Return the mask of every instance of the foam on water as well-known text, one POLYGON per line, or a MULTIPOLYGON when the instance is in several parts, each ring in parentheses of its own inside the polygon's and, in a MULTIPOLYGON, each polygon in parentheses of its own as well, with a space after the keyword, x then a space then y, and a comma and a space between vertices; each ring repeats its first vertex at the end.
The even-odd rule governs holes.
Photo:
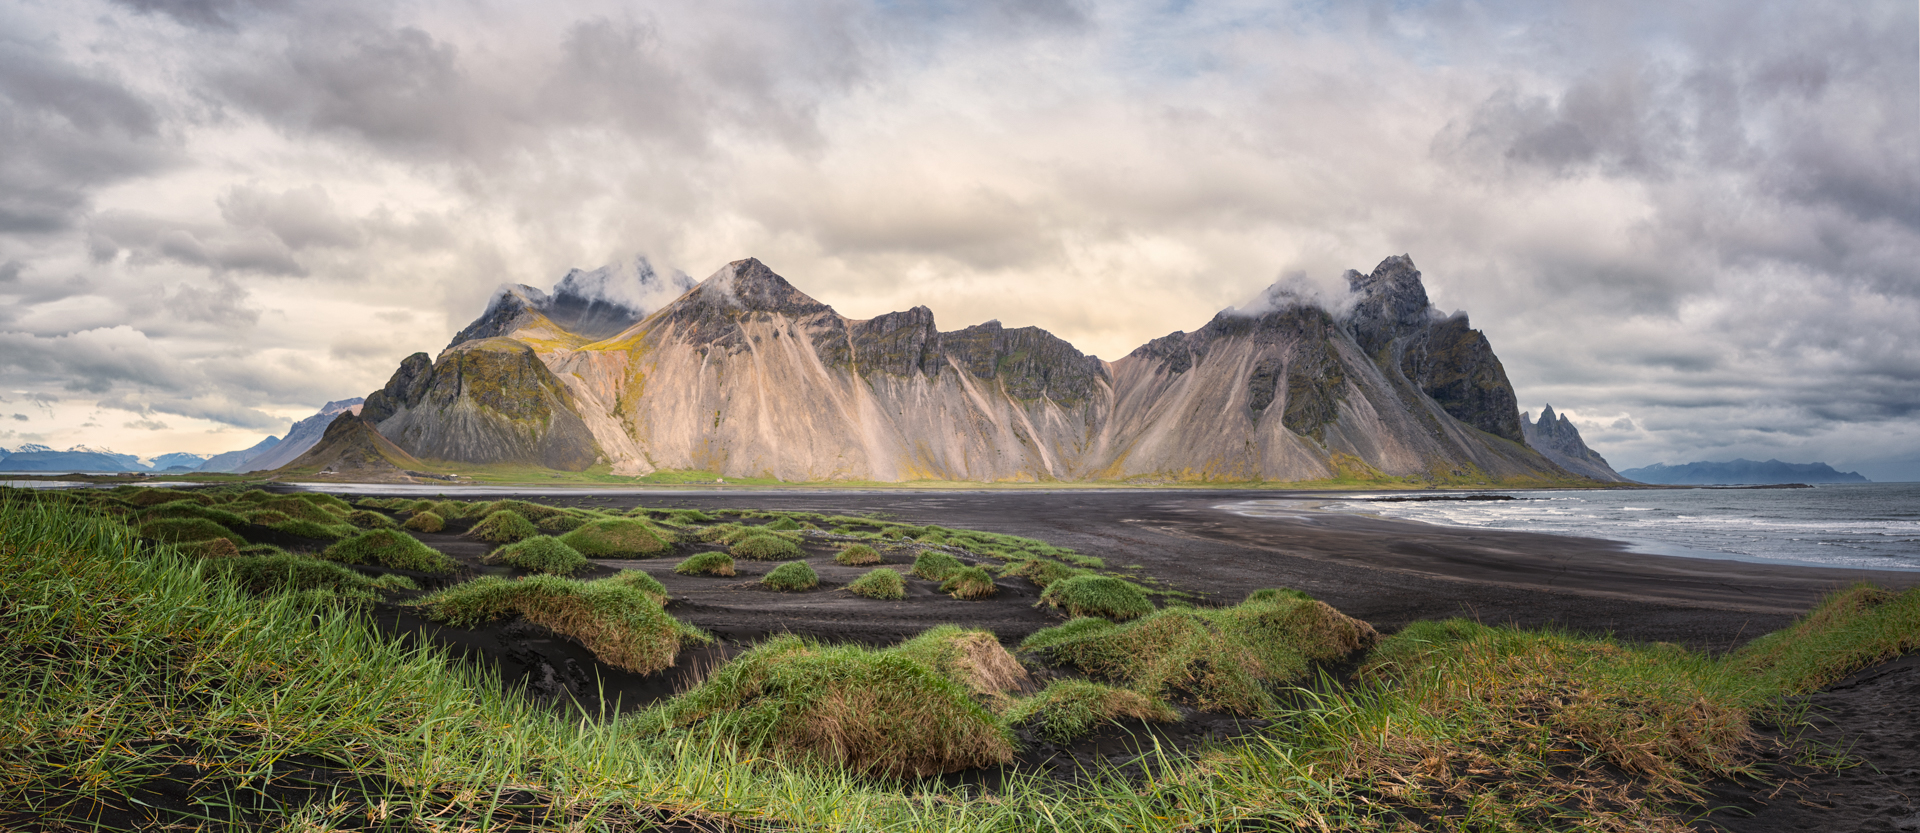
POLYGON ((1254 516, 1292 515, 1307 510, 1364 514, 1453 526, 1573 535, 1627 542, 1635 551, 1682 556, 1863 569, 1920 570, 1920 483, 1822 485, 1811 489, 1698 489, 1485 493, 1510 495, 1516 499, 1501 501, 1376 501, 1371 498, 1407 495, 1360 494, 1310 501, 1291 500, 1249 501, 1224 508, 1254 516))

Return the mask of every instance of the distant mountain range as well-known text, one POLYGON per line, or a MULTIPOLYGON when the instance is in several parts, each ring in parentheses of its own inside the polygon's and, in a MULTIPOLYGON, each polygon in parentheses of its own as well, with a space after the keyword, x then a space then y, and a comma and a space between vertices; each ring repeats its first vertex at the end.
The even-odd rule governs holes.
POLYGON ((276 469, 306 452, 320 441, 328 424, 341 412, 358 413, 364 399, 356 397, 328 403, 317 413, 294 424, 284 440, 271 436, 246 449, 209 456, 186 453, 163 454, 145 461, 134 455, 77 445, 66 451, 56 451, 44 445, 29 444, 10 452, 0 448, 0 471, 33 472, 144 472, 176 474, 198 472, 246 472, 276 469))
MULTIPOLYGON (((524 286, 506 286, 438 358, 421 352, 408 357, 358 415, 383 439, 422 464, 505 464, 578 471, 599 465, 620 476, 678 469, 787 480, 1056 480, 1299 481, 1392 475, 1436 482, 1554 483, 1583 478, 1529 445, 1513 389, 1483 333, 1431 306, 1412 259, 1398 255, 1368 273, 1347 273, 1351 296, 1330 307, 1276 284, 1245 307, 1225 310, 1198 331, 1172 333, 1109 363, 1036 327, 1008 329, 996 321, 942 332, 925 306, 860 321, 839 315, 754 259, 734 261, 656 310, 644 307, 682 285, 644 269, 571 273, 549 294, 524 286)), ((302 458, 289 469, 320 469, 321 462, 302 458)), ((1566 447, 1591 454, 1573 431, 1566 447)))
POLYGON ((1697 462, 1672 466, 1661 464, 1621 471, 1621 475, 1631 480, 1652 484, 1689 485, 1765 485, 1795 483, 1863 483, 1871 481, 1856 472, 1840 472, 1823 462, 1797 464, 1771 460, 1760 462, 1742 459, 1724 462, 1697 462))

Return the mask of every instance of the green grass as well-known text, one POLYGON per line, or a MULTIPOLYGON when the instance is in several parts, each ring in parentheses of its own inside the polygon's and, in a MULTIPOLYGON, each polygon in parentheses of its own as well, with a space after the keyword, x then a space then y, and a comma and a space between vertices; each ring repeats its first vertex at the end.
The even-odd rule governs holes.
POLYGON ((712 638, 666 614, 656 596, 626 580, 605 579, 588 582, 540 574, 515 581, 489 575, 431 594, 417 603, 432 620, 467 627, 517 615, 582 644, 604 663, 636 673, 652 673, 672 666, 684 645, 709 642, 712 638))
POLYGON ((935 774, 1012 760, 1011 736, 996 717, 974 701, 969 690, 910 657, 894 651, 876 651, 854 646, 828 646, 790 635, 777 636, 718 669, 701 686, 669 702, 654 719, 669 725, 696 727, 745 753, 792 763, 831 766, 859 774, 897 777, 935 774))
POLYGON ((642 520, 626 518, 610 518, 592 521, 566 534, 560 539, 589 558, 611 558, 644 557, 656 555, 668 549, 669 545, 652 525, 642 520))
POLYGON ((1007 694, 1025 687, 1031 677, 1015 657, 1004 649, 991 631, 961 628, 953 625, 941 625, 930 629, 894 647, 892 651, 921 663, 947 679, 963 686, 978 697, 1004 700, 1007 694))
POLYGON ((950 554, 937 551, 925 551, 917 555, 910 572, 914 576, 933 581, 944 581, 954 572, 964 569, 966 565, 950 554))
POLYGON ((805 561, 794 561, 782 564, 767 573, 761 580, 762 585, 772 589, 783 591, 802 591, 812 589, 818 585, 818 575, 805 561))
POLYGON ((348 537, 359 531, 350 525, 339 523, 324 523, 298 518, 281 522, 268 524, 270 528, 282 533, 315 540, 330 541, 348 537))
POLYGON ((1274 707, 1270 687, 1304 678, 1313 663, 1335 661, 1374 644, 1378 637, 1370 627, 1316 601, 1287 598, 1266 598, 1223 609, 1174 608, 1122 625, 1088 617, 1037 632, 1022 643, 1022 649, 1156 698, 1186 702, 1202 710, 1249 715, 1274 707))
POLYGON ((789 516, 782 516, 764 525, 764 529, 780 531, 785 531, 798 530, 802 529, 802 525, 793 518, 789 516))
POLYGON ((777 560, 799 557, 802 553, 797 544, 783 537, 769 534, 749 534, 740 537, 731 544, 730 551, 734 557, 752 560, 777 560))
POLYGON ((1028 725, 1039 735, 1057 743, 1071 743, 1104 725, 1128 718, 1157 722, 1179 721, 1179 714, 1165 702, 1129 689, 1083 680, 1055 680, 1039 693, 1014 704, 1003 716, 1013 726, 1028 725))
POLYGON ((650 596, 657 602, 663 604, 671 598, 667 588, 657 579, 645 572, 637 570, 626 570, 603 580, 613 584, 634 588, 650 596))
POLYGON ((676 574, 689 575, 709 575, 730 577, 736 574, 733 558, 726 553, 716 552, 701 552, 684 560, 673 569, 676 574))
POLYGON ((940 592, 946 593, 957 599, 970 600, 978 600, 993 596, 997 590, 992 577, 984 569, 977 567, 964 567, 949 573, 940 588, 940 592))
POLYGON ((409 530, 427 533, 438 533, 446 527, 445 519, 440 515, 432 511, 421 511, 409 516, 402 526, 409 530))
POLYGON ((1056 562, 1040 559, 1023 559, 1009 563, 999 574, 1004 577, 1024 577, 1043 590, 1052 584, 1063 579, 1086 574, 1086 571, 1056 562))
MULTIPOLYGON (((676 821, 719 829, 850 829, 884 831, 1341 830, 1680 830, 1701 814, 1699 783, 1732 774, 1776 784, 1781 774, 1756 768, 1752 719, 1793 720, 1782 699, 1917 646, 1920 591, 1847 590, 1786 629, 1717 659, 1681 648, 1451 621, 1413 624, 1382 643, 1346 687, 1324 678, 1263 713, 1267 728, 1210 746, 1195 758, 1148 757, 1132 781, 1096 772, 1073 782, 1042 783, 1016 774, 990 791, 864 780, 855 773, 910 774, 992 760, 990 739, 1015 717, 1045 736, 1046 705, 1017 700, 998 718, 966 688, 901 650, 831 649, 720 666, 708 682, 730 675, 732 684, 621 720, 577 720, 504 692, 497 674, 374 632, 358 609, 315 591, 252 593, 214 575, 218 562, 184 558, 174 545, 149 545, 105 513, 137 514, 116 495, 53 499, 0 489, 0 494, 0 808, 38 828, 89 824, 108 805, 137 815, 124 826, 289 829, 643 829, 676 821), (186 817, 132 803, 160 782, 197 802, 186 817), (267 798, 316 777, 338 790, 321 802, 275 805, 267 798)), ((1032 649, 1136 626, 1084 618, 1034 636, 1032 649)), ((1250 599, 1257 606, 1307 602, 1278 592, 1250 599)), ((1061 693, 1052 714, 1085 714, 1061 693)), ((1210 628, 1261 626, 1208 620, 1210 628)))
POLYGON ((526 517, 511 509, 500 509, 485 516, 483 520, 473 526, 468 532, 467 536, 480 540, 498 544, 510 543, 539 535, 540 531, 535 524, 526 517))
POLYGON ((1050 582, 1040 597, 1042 603, 1064 610, 1072 617, 1099 616, 1120 620, 1132 619, 1152 613, 1155 608, 1139 588, 1127 581, 1109 576, 1083 574, 1050 582))
POLYGON ((882 600, 899 600, 905 598, 905 581, 896 569, 882 567, 867 572, 848 585, 846 589, 855 595, 882 600))
POLYGON ((212 506, 196 500, 178 500, 156 505, 141 513, 142 520, 154 520, 168 518, 204 518, 229 529, 249 523, 245 515, 220 507, 212 506))
POLYGON ((147 521, 139 526, 139 534, 143 537, 165 542, 182 542, 201 541, 218 538, 228 539, 238 545, 245 545, 245 540, 214 521, 198 517, 172 517, 147 521))
POLYGON ((286 591, 329 590, 348 600, 369 601, 377 598, 377 590, 387 589, 378 582, 339 564, 308 556, 282 553, 274 555, 238 556, 209 564, 208 575, 221 577, 254 594, 265 595, 286 591))
POLYGON ((526 571, 561 576, 572 575, 589 566, 589 562, 582 554, 562 540, 549 536, 535 536, 502 547, 489 554, 485 560, 489 563, 501 563, 526 571))
POLYGON ((586 518, 574 515, 553 515, 536 521, 536 525, 541 531, 551 534, 558 534, 570 532, 578 529, 589 522, 586 518))
POLYGON ((834 563, 845 566, 864 566, 882 563, 883 559, 879 553, 870 546, 863 544, 852 544, 843 548, 834 558, 834 563))
POLYGON ((344 520, 352 526, 363 529, 390 529, 396 526, 393 521, 381 513, 363 509, 356 509, 348 514, 344 520))
POLYGON ((423 544, 405 532, 389 529, 378 529, 366 531, 328 547, 322 555, 327 559, 356 564, 374 564, 394 569, 433 573, 452 573, 458 565, 449 557, 423 544))

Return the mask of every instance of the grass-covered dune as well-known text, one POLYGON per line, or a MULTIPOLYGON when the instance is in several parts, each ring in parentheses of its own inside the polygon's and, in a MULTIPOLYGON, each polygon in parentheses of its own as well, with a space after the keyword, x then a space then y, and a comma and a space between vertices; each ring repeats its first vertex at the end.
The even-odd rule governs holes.
MULTIPOLYGON (((42 495, 0 489, 0 753, 0 829, 458 830, 1534 830, 1681 830, 1704 811, 1702 785, 1721 778, 1778 779, 1761 727, 1793 727, 1802 717, 1792 698, 1920 646, 1920 594, 1860 586, 1838 593, 1790 627, 1720 656, 1573 634, 1486 626, 1463 620, 1422 622, 1385 636, 1303 593, 1266 590, 1229 607, 1189 607, 1172 600, 1143 613, 1063 619, 1010 653, 992 632, 945 627, 887 646, 832 645, 794 635, 753 644, 676 697, 625 716, 588 719, 520 697, 491 670, 380 632, 369 608, 407 608, 454 626, 519 617, 587 646, 612 667, 655 671, 710 637, 675 619, 666 588, 644 571, 583 580, 533 573, 454 577, 429 594, 354 547, 305 536, 311 551, 289 552, 256 541, 272 527, 245 519, 254 510, 344 530, 337 540, 404 533, 350 514, 480 519, 508 511, 530 524, 584 529, 605 517, 530 505, 358 505, 237 491, 163 495, 137 490, 42 495), (1062 781, 1006 770, 988 791, 925 777, 1016 760, 1025 746, 1186 721, 1197 709, 1257 717, 1245 736, 1204 748, 1167 749, 1129 769, 1062 781), (205 520, 234 535, 175 541, 141 534, 150 510, 189 500, 166 515, 205 520)), ((800 513, 660 514, 647 532, 677 556, 752 539, 810 543, 806 558, 824 567, 856 537, 895 561, 868 573, 906 582, 906 564, 931 550, 1001 560, 1000 580, 1056 584, 1101 571, 1097 559, 1010 537, 800 513)), ((930 557, 924 567, 944 580, 969 567, 930 557)), ((1784 756, 1818 766, 1832 756, 1810 747, 1784 756)))

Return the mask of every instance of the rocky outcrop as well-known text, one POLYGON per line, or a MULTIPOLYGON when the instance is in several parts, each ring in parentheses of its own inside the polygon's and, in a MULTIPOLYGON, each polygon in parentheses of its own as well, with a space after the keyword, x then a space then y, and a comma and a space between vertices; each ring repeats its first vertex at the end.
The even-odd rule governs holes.
POLYGON ((1195 333, 1175 332, 1109 364, 1042 330, 989 323, 943 332, 925 306, 862 320, 843 317, 752 258, 730 263, 680 297, 621 331, 597 338, 564 330, 552 315, 553 305, 524 292, 495 304, 463 334, 508 333, 460 341, 434 361, 419 353, 405 360, 385 389, 368 397, 364 414, 399 446, 422 458, 479 462, 550 460, 556 452, 574 467, 597 454, 619 475, 667 469, 789 480, 1079 480, 1083 479, 1310 480, 1351 476, 1400 476, 1435 481, 1563 482, 1571 475, 1523 443, 1511 386, 1483 334, 1433 309, 1410 258, 1390 258, 1369 275, 1350 274, 1356 296, 1344 316, 1277 286, 1248 308, 1225 311, 1195 333))
POLYGON ((296 422, 289 430, 285 438, 273 447, 243 464, 237 471, 256 471, 276 469, 291 462, 318 443, 331 423, 338 414, 346 412, 359 413, 365 400, 361 396, 327 403, 316 414, 296 422))
POLYGON ((413 470, 424 468, 424 464, 380 434, 371 424, 352 411, 343 409, 336 414, 325 427, 320 438, 303 454, 273 472, 274 477, 312 477, 335 476, 360 481, 391 482, 414 482, 413 470))
POLYGON ((1356 301, 1343 322, 1362 350, 1391 375, 1394 371, 1440 405, 1449 415, 1475 428, 1516 443, 1524 443, 1515 394, 1501 364, 1484 335, 1470 327, 1465 314, 1443 315, 1429 303, 1420 275, 1408 255, 1389 257, 1367 276, 1351 270, 1345 275, 1356 301))
POLYGON ((528 345, 508 338, 488 338, 461 344, 446 351, 429 368, 421 368, 422 353, 408 358, 381 391, 369 397, 367 420, 396 445, 415 457, 446 461, 478 463, 513 463, 573 471, 584 470, 601 457, 592 435, 573 406, 564 384, 557 380, 528 345))
POLYGON ((1550 404, 1543 408, 1539 422, 1533 422, 1530 414, 1523 415, 1521 424, 1527 444, 1570 472, 1602 482, 1625 482, 1629 479, 1614 471, 1603 457, 1585 445, 1577 429, 1565 415, 1556 415, 1550 404))

